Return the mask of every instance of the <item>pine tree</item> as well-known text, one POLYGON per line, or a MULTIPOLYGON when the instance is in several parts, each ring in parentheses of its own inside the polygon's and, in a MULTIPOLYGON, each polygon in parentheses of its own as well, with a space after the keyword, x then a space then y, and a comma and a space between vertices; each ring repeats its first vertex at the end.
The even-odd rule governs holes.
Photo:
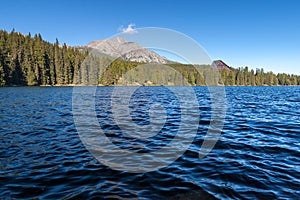
POLYGON ((6 83, 5 76, 4 68, 1 62, 0 63, 0 86, 5 86, 6 83))

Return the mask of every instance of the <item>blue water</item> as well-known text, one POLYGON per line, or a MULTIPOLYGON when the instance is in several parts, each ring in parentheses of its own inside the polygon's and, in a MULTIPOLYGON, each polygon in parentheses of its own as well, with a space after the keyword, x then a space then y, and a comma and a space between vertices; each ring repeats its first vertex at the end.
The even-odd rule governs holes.
MULTIPOLYGON (((142 173, 133 173, 116 170, 98 161, 86 148, 78 134, 73 120, 72 103, 73 87, 8 87, 0 89, 0 199, 8 199, 12 198, 23 199, 41 198, 54 199, 205 199, 300 199, 300 87, 225 87, 227 112, 221 136, 211 152, 203 158, 199 158, 199 151, 210 122, 212 112, 209 93, 206 87, 193 87, 199 102, 198 106, 200 116, 197 134, 188 148, 177 160, 169 165, 155 171, 142 173)), ((114 144, 122 149, 139 153, 145 153, 157 150, 169 144, 175 136, 180 127, 181 113, 178 100, 174 94, 164 87, 140 87, 134 94, 130 100, 130 109, 133 122, 139 125, 149 125, 151 121, 148 110, 154 104, 160 104, 164 106, 167 117, 163 128, 156 135, 145 140, 132 137, 122 133, 122 129, 117 124, 112 115, 111 96, 114 87, 98 87, 95 96, 95 104, 96 115, 100 125, 106 135, 114 144)), ((182 125, 188 131, 189 124, 182 125)), ((194 120, 192 114, 189 119, 194 120)), ((185 88, 178 87, 179 91, 185 88)))

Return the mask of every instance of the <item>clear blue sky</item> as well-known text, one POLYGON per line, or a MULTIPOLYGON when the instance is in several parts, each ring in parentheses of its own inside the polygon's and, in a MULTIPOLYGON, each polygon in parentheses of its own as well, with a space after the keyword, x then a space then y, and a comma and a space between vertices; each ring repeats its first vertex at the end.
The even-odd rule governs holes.
POLYGON ((51 42, 58 38, 60 42, 64 42, 70 45, 84 45, 93 40, 106 38, 118 33, 121 26, 125 27, 132 22, 137 28, 148 27, 162 27, 176 30, 191 37, 204 47, 212 59, 221 59, 233 67, 249 66, 251 68, 263 67, 268 71, 300 74, 300 64, 298 60, 300 56, 300 1, 296 0, 207 0, 190 1, 164 0, 68 0, 18 0, 1 1, 0 18, 0 28, 9 31, 13 28, 17 31, 24 33, 41 33, 44 39, 51 42))

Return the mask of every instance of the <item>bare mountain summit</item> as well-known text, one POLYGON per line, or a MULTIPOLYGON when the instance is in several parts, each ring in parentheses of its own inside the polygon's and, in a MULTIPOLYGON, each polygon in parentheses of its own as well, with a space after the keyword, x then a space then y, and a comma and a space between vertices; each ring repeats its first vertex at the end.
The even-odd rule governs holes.
POLYGON ((170 62, 168 59, 154 52, 147 49, 136 43, 132 42, 129 41, 122 37, 115 37, 111 39, 109 39, 92 41, 86 46, 89 48, 95 49, 104 54, 117 58, 125 60, 139 62, 152 63, 156 63, 165 64, 170 62))
POLYGON ((214 60, 212 64, 214 66, 219 70, 223 70, 223 69, 231 71, 233 68, 227 65, 224 61, 220 60, 214 60))

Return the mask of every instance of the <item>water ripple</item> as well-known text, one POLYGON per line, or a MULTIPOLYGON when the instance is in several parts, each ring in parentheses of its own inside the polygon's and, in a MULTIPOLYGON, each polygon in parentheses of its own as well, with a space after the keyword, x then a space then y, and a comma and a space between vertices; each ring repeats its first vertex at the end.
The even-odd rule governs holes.
MULTIPOLYGON (((199 103, 199 111, 200 115, 198 133, 188 150, 172 164, 157 171, 140 174, 134 174, 113 170, 97 161, 85 148, 78 135, 73 121, 72 108, 72 88, 64 87, 42 88, 36 87, 28 88, 0 88, 0 199, 31 199, 35 198, 50 199, 208 199, 299 199, 300 171, 300 87, 226 87, 227 103, 227 113, 222 134, 215 147, 206 157, 199 159, 198 154, 211 119, 210 97, 206 87, 194 87, 199 103)), ((155 102, 163 105, 167 113, 166 123, 158 134, 146 140, 132 137, 123 133, 112 118, 113 113, 110 102, 112 87, 99 87, 95 95, 96 101, 96 112, 99 124, 111 141, 122 150, 128 150, 136 152, 151 152, 168 145, 174 138, 179 128, 181 112, 178 106, 178 101, 172 93, 168 93, 163 87, 142 87, 131 99, 131 115, 135 123, 142 125, 149 124, 150 115, 146 112, 155 102)), ((180 137, 189 137, 189 124, 183 124, 186 135, 180 137)), ((100 127, 87 126, 87 132, 100 127)))

